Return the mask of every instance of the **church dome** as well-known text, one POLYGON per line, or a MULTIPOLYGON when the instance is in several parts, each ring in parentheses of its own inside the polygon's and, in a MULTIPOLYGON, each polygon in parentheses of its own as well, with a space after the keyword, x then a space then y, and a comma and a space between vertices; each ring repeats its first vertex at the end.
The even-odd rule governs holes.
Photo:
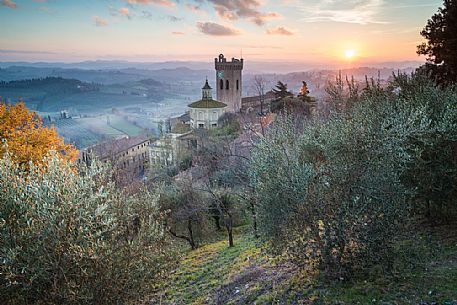
POLYGON ((217 101, 212 98, 212 89, 209 84, 207 78, 205 84, 202 90, 202 99, 198 101, 192 103, 187 106, 190 108, 223 108, 227 107, 227 104, 217 101))
POLYGON ((224 103, 211 99, 203 99, 192 103, 187 106, 190 108, 223 108, 228 106, 224 103))

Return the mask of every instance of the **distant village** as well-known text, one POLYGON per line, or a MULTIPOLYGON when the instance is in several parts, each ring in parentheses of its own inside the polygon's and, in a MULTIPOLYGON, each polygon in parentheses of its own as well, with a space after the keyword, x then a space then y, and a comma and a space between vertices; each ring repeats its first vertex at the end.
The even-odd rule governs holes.
MULTIPOLYGON (((216 98, 213 97, 213 89, 209 84, 207 79, 202 81, 202 91, 200 99, 189 104, 186 113, 180 116, 167 120, 164 126, 160 125, 160 138, 153 138, 144 135, 133 137, 125 137, 104 142, 88 147, 80 151, 79 161, 88 164, 95 158, 103 162, 109 162, 126 174, 139 178, 147 179, 148 169, 157 166, 169 166, 176 165, 180 156, 197 148, 200 144, 200 138, 196 135, 196 131, 217 129, 221 127, 221 120, 225 117, 232 117, 239 121, 246 133, 259 133, 271 123, 273 115, 270 110, 271 102, 277 97, 273 91, 264 92, 265 88, 259 87, 258 96, 243 97, 242 89, 244 60, 235 58, 229 60, 221 53, 215 60, 216 88, 215 87, 216 98)), ((236 143, 241 146, 245 146, 251 137, 241 137, 236 143)), ((60 117, 65 118, 69 115, 63 110, 60 117)))

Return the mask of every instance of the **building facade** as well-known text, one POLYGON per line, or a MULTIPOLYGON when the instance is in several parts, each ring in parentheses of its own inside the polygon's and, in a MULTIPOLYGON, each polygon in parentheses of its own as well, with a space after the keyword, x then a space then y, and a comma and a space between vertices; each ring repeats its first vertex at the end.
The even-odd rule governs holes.
POLYGON ((81 151, 80 154, 79 161, 87 164, 88 165, 92 162, 92 158, 96 157, 100 161, 105 163, 109 162, 117 169, 131 174, 140 176, 144 174, 145 168, 147 168, 149 161, 148 147, 151 143, 149 136, 139 136, 137 137, 127 137, 101 143, 87 148, 81 151))
POLYGON ((193 129, 198 129, 202 128, 207 129, 215 128, 219 127, 219 118, 225 113, 227 108, 227 104, 212 99, 212 89, 209 85, 207 79, 202 91, 202 99, 188 105, 189 109, 190 120, 190 124, 193 129))
POLYGON ((217 91, 217 100, 227 105, 227 111, 236 113, 240 112, 242 104, 241 105, 242 97, 242 81, 243 59, 232 58, 232 59, 229 63, 222 53, 218 58, 215 58, 215 62, 217 91))
POLYGON ((192 131, 182 134, 176 134, 174 133, 168 134, 162 138, 153 142, 149 146, 149 158, 151 166, 167 166, 176 165, 180 158, 188 152, 190 152, 197 148, 197 141, 193 135, 192 131))

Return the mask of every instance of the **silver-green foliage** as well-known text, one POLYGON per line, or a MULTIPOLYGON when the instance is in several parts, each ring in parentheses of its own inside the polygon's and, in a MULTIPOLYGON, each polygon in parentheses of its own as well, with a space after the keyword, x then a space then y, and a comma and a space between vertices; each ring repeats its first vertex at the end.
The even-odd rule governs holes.
POLYGON ((76 169, 54 157, 50 157, 44 166, 31 166, 27 173, 16 166, 7 153, 0 161, 0 304, 124 304, 140 299, 153 282, 160 277, 165 262, 162 243, 163 235, 160 217, 156 204, 156 195, 145 190, 129 196, 118 189, 110 181, 109 170, 96 164, 89 168, 80 169, 80 174, 76 169))
MULTIPOLYGON (((455 141, 456 132, 455 123, 457 117, 455 107, 456 95, 451 91, 442 91, 431 84, 420 80, 400 77, 391 85, 400 87, 400 94, 391 93, 391 88, 367 87, 354 101, 354 108, 342 114, 334 114, 329 120, 300 123, 289 115, 279 120, 274 128, 258 144, 254 150, 250 171, 251 182, 259 198, 259 224, 264 236, 271 240, 274 248, 300 264, 316 263, 328 276, 347 278, 359 274, 366 274, 369 270, 388 271, 392 266, 394 251, 393 242, 407 223, 410 215, 410 206, 421 193, 429 177, 424 174, 421 181, 404 182, 413 179, 419 169, 430 172, 429 164, 418 164, 424 147, 431 135, 438 134, 455 141), (410 140, 421 138, 420 142, 410 140)), ((452 155, 447 154, 448 166, 452 164, 452 155)), ((447 171, 455 173, 455 163, 447 171)))

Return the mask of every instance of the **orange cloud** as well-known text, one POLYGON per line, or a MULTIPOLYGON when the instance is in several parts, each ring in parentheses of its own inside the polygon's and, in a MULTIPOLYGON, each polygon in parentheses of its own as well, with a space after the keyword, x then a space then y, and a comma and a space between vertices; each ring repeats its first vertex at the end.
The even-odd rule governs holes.
POLYGON ((229 20, 235 20, 241 18, 246 18, 250 20, 259 26, 263 25, 267 21, 271 19, 279 18, 281 14, 274 12, 268 12, 266 13, 258 11, 261 5, 260 1, 254 0, 207 0, 214 5, 213 6, 216 12, 221 18, 229 20))
POLYGON ((12 9, 16 9, 17 8, 17 4, 10 0, 2 0, 1 3, 2 5, 12 9))
POLYGON ((131 18, 131 16, 129 8, 124 7, 119 9, 119 14, 122 16, 129 18, 131 18))
POLYGON ((269 35, 277 35, 290 36, 294 34, 293 32, 289 30, 284 27, 276 27, 278 28, 269 29, 265 32, 269 35))
POLYGON ((212 36, 231 36, 240 35, 241 31, 237 30, 237 29, 226 26, 211 22, 207 22, 203 23, 198 21, 197 26, 197 27, 201 33, 212 36))

